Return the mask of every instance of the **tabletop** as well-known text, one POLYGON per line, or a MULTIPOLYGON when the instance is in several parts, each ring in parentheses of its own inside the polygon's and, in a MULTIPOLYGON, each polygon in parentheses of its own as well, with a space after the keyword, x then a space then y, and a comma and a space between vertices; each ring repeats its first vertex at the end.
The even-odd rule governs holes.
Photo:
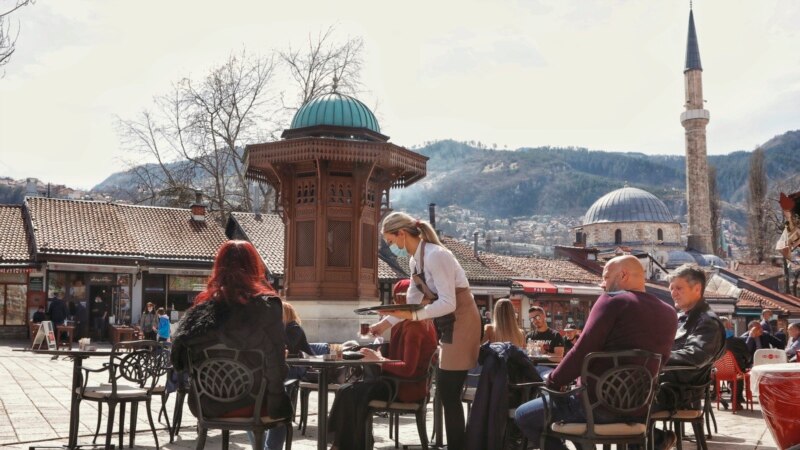
POLYGON ((400 360, 366 360, 362 359, 356 360, 325 360, 317 358, 286 358, 286 364, 296 366, 330 367, 353 366, 359 366, 365 364, 381 364, 401 362, 400 360))
POLYGON ((758 393, 759 380, 766 374, 779 373, 800 373, 800 363, 781 363, 779 364, 764 364, 752 367, 749 372, 750 374, 751 389, 756 396, 758 393))
POLYGON ((12 351, 21 352, 27 352, 37 354, 61 356, 78 357, 109 356, 118 353, 110 350, 99 350, 95 351, 81 350, 60 350, 38 349, 15 349, 12 351))

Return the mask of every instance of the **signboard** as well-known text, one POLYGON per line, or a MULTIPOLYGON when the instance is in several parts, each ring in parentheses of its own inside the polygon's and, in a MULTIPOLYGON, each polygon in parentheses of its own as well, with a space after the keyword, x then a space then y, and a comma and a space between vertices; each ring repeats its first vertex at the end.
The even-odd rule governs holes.
POLYGON ((114 276, 111 274, 89 274, 89 283, 94 284, 104 284, 108 285, 113 284, 114 276))
POLYGON ((31 277, 29 281, 29 287, 31 291, 43 291, 44 289, 44 281, 43 277, 31 277))
POLYGON ((57 346, 55 334, 53 329, 53 325, 51 321, 42 321, 40 325, 39 329, 36 335, 32 344, 32 349, 40 349, 42 344, 46 341, 49 350, 57 350, 57 346))

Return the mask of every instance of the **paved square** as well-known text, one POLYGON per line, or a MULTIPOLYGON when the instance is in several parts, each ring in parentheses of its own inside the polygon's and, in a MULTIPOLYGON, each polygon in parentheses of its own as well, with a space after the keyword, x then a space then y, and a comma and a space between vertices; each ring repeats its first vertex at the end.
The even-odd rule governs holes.
MULTIPOLYGON (((26 342, 2 342, 0 346, 0 442, 0 448, 27 450, 30 445, 61 445, 67 442, 72 362, 67 360, 11 351, 26 346, 26 342)), ((735 415, 728 411, 714 411, 720 429, 709 443, 709 450, 777 449, 761 415, 757 403, 755 411, 741 412, 735 415)), ((186 407, 180 435, 174 443, 169 443, 169 436, 164 423, 157 423, 159 444, 166 449, 195 448, 196 436, 194 418, 186 407)), ((316 398, 313 392, 309 403, 310 415, 307 436, 302 436, 295 427, 293 449, 311 450, 316 448, 316 398)), ((91 402, 81 402, 79 443, 91 442, 97 418, 97 407, 91 402)), ((156 447, 144 412, 140 409, 137 425, 136 448, 145 449, 156 447)), ((400 444, 418 445, 419 441, 413 415, 400 419, 400 444)), ((394 449, 394 443, 388 437, 388 424, 385 418, 375 418, 375 449, 394 449)), ((231 448, 251 448, 243 433, 231 435, 231 448)), ((211 430, 205 447, 209 449, 220 448, 220 432, 211 430)), ((88 358, 83 366, 94 368, 100 367, 106 358, 88 358)), ((174 408, 174 395, 167 400, 167 409, 171 414, 174 408)), ((161 401, 153 399, 153 413, 156 418, 161 401)), ((432 430, 432 414, 428 412, 428 431, 432 430)), ((695 448, 693 442, 684 442, 685 448, 695 448)), ((127 433, 124 441, 127 447, 128 439, 127 433)), ((101 427, 105 428, 105 415, 101 427)))

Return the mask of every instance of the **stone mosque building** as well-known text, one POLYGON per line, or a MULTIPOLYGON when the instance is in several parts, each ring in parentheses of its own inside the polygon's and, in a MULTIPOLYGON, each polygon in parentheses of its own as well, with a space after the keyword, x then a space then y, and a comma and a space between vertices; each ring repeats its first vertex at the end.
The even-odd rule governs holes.
POLYGON ((598 199, 587 211, 584 217, 582 226, 576 229, 576 242, 587 247, 606 248, 625 246, 645 250, 675 250, 684 248, 681 238, 681 225, 676 221, 663 201, 645 190, 627 186, 611 192, 598 199))

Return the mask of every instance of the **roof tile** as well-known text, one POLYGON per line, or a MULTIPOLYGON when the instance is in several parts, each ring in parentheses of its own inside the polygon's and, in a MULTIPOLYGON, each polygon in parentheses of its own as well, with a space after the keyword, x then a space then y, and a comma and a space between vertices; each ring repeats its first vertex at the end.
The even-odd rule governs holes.
POLYGON ((30 264, 33 260, 30 250, 28 230, 25 223, 22 206, 18 205, 0 205, 0 265, 30 264))

